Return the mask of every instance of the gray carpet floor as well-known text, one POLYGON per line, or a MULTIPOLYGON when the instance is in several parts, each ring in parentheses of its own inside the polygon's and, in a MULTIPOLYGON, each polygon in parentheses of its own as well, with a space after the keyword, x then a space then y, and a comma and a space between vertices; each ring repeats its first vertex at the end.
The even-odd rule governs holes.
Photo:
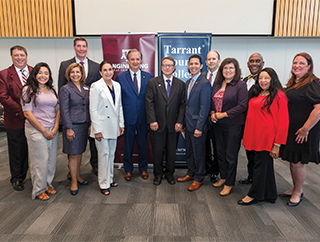
MULTIPOLYGON (((124 169, 115 169, 115 181, 119 183, 118 188, 112 188, 110 196, 103 196, 98 188, 97 177, 91 172, 88 149, 84 154, 81 170, 83 178, 91 183, 87 186, 81 186, 77 196, 71 196, 69 192, 70 182, 65 178, 68 172, 67 165, 67 156, 61 152, 62 141, 60 136, 56 174, 53 184, 58 193, 46 201, 32 200, 30 174, 26 179, 24 191, 18 192, 13 190, 9 180, 10 176, 7 151, 6 134, 1 131, 0 139, 0 241, 195 241, 199 242, 210 241, 320 241, 320 167, 314 164, 307 165, 307 176, 304 186, 304 197, 302 203, 298 206, 293 208, 286 206, 287 199, 279 198, 274 205, 264 202, 249 206, 237 206, 237 201, 246 195, 250 185, 242 185, 237 183, 230 195, 226 197, 219 196, 220 188, 214 188, 208 177, 205 178, 203 186, 197 191, 188 193, 187 189, 191 182, 179 183, 173 186, 168 184, 165 180, 157 187, 152 184, 152 169, 147 170, 151 176, 147 180, 142 180, 139 175, 139 170, 135 168, 132 181, 127 182, 123 179, 124 169)), ((288 163, 278 159, 275 164, 277 187, 279 193, 291 188, 291 180, 288 163)), ((245 152, 241 147, 237 176, 237 180, 247 177, 245 152)), ((176 169, 175 178, 185 175, 187 169, 176 169)))

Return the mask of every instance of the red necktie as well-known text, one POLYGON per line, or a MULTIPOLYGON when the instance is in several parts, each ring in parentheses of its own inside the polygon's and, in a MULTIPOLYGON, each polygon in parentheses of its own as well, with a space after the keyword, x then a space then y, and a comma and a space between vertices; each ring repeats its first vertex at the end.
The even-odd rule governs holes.
POLYGON ((24 73, 24 69, 22 69, 20 70, 22 75, 23 82, 25 85, 27 81, 27 77, 24 73))
POLYGON ((212 79, 213 73, 211 73, 209 79, 210 85, 212 83, 212 79))

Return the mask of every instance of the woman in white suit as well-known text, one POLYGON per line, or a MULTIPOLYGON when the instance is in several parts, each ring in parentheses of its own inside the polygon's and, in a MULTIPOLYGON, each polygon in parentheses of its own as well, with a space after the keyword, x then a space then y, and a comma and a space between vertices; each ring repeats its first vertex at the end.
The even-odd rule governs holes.
POLYGON ((114 159, 117 141, 117 137, 123 134, 124 130, 124 123, 121 99, 121 89, 120 84, 112 80, 114 73, 112 65, 109 61, 104 61, 100 63, 100 73, 102 78, 91 85, 90 92, 90 99, 89 106, 91 118, 91 131, 90 136, 94 138, 98 152, 98 181, 101 193, 104 195, 110 195, 110 187, 115 187, 119 185, 113 181, 113 175, 114 159))

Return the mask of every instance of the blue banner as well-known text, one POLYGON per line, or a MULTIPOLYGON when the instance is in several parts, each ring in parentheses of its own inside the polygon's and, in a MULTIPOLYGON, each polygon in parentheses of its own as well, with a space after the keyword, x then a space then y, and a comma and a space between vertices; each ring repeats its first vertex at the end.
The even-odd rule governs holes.
POLYGON ((190 78, 190 74, 188 70, 188 59, 191 55, 196 54, 201 56, 204 66, 202 72, 207 70, 205 63, 207 53, 211 50, 211 40, 212 36, 211 33, 205 34, 191 34, 187 33, 183 34, 165 33, 158 33, 158 74, 161 75, 161 66, 160 64, 162 59, 167 56, 171 56, 175 60, 176 64, 176 68, 174 76, 186 82, 190 78))
MULTIPOLYGON (((188 60, 191 55, 196 54, 201 56, 203 64, 202 72, 206 71, 207 69, 205 62, 207 53, 211 50, 211 40, 212 36, 211 33, 205 34, 192 34, 186 33, 182 34, 168 33, 158 33, 158 75, 161 75, 161 60, 167 56, 171 56, 175 60, 176 68, 174 76, 186 82, 190 78, 190 74, 188 70, 188 60)), ((178 145, 176 153, 176 165, 186 165, 186 155, 185 140, 180 133, 178 145)))

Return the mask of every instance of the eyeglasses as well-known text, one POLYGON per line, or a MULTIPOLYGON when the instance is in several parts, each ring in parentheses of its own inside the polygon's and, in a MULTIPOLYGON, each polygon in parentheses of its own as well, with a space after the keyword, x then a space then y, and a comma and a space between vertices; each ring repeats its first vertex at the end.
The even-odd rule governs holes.
POLYGON ((170 67, 174 67, 174 65, 173 64, 165 65, 164 64, 160 66, 167 68, 168 67, 172 68, 170 67))
POLYGON ((236 68, 234 67, 223 67, 223 70, 234 70, 236 68))

